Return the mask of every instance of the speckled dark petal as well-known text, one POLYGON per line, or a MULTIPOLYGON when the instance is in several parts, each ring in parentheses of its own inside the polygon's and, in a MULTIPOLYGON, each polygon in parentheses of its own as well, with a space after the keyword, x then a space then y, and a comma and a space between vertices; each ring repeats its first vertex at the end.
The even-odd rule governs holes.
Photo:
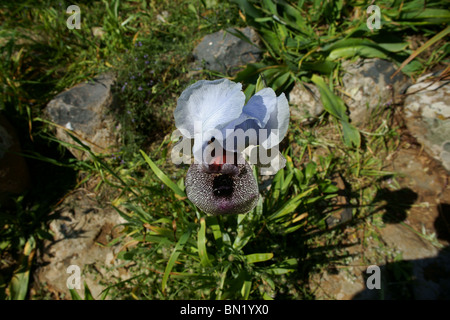
POLYGON ((224 171, 232 173, 212 173, 205 170, 205 167, 199 164, 192 164, 187 173, 185 183, 187 196, 197 207, 206 213, 211 215, 240 214, 246 213, 252 210, 256 205, 259 197, 258 186, 256 180, 253 175, 251 167, 247 163, 235 165, 239 171, 224 171))

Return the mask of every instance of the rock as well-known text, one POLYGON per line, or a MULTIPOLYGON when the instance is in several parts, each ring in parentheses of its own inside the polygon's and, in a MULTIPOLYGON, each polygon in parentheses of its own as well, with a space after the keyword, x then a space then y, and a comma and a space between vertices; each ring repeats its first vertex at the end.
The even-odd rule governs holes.
MULTIPOLYGON (((95 153, 107 153, 116 151, 119 141, 114 119, 108 113, 113 101, 113 97, 111 87, 115 80, 114 76, 110 74, 104 74, 89 82, 79 84, 66 91, 59 94, 52 100, 47 105, 45 112, 50 120, 59 126, 56 129, 56 137, 62 141, 77 145, 77 143, 65 132, 69 130, 95 153)), ((72 147, 68 148, 76 158, 84 160, 89 157, 89 153, 72 147)))
POLYGON ((315 299, 320 300, 327 300, 331 299, 344 300, 350 300, 358 293, 362 291, 366 288, 363 277, 358 276, 365 271, 366 267, 355 267, 351 266, 347 268, 338 269, 333 271, 326 271, 322 274, 318 274, 314 275, 310 284, 311 288, 315 294, 315 299))
POLYGON ((169 12, 165 10, 160 13, 162 14, 157 14, 156 18, 157 18, 158 21, 165 24, 165 23, 169 23, 168 22, 167 20, 169 16, 169 12))
POLYGON ((93 27, 91 28, 92 32, 92 33, 94 37, 102 39, 106 33, 103 29, 102 27, 93 27))
POLYGON ((291 115, 292 119, 300 122, 306 124, 310 123, 316 119, 324 110, 323 104, 320 100, 320 94, 316 86, 309 84, 305 83, 297 82, 292 89, 289 94, 289 101, 291 105, 291 115))
POLYGON ((4 116, 0 115, 0 203, 4 203, 5 199, 8 194, 19 194, 26 190, 30 185, 30 178, 27 164, 24 158, 19 154, 21 151, 19 139, 13 127, 4 116))
POLYGON ((404 111, 405 123, 409 132, 415 137, 429 155, 440 162, 449 173, 450 171, 450 81, 439 81, 434 83, 426 81, 421 81, 408 88, 404 105, 405 113, 404 111))
POLYGON ((258 47, 259 37, 253 29, 247 27, 243 29, 238 29, 254 44, 251 44, 231 34, 230 32, 237 33, 233 28, 227 29, 228 33, 222 30, 204 37, 194 50, 193 54, 196 60, 205 63, 205 68, 223 73, 227 73, 232 74, 236 72, 243 66, 247 64, 256 62, 260 59, 262 52, 258 47))
POLYGON ((109 247, 105 245, 118 236, 120 229, 115 228, 124 221, 113 208, 99 208, 96 201, 90 198, 88 192, 83 189, 78 189, 64 200, 55 212, 59 215, 50 224, 50 229, 54 235, 53 241, 45 240, 41 251, 37 259, 38 267, 34 274, 36 290, 43 288, 59 297, 71 298, 66 282, 73 272, 68 273, 67 268, 72 265, 79 267, 81 272, 80 277, 81 289, 76 291, 83 297, 85 281, 94 297, 98 298, 104 288, 100 282, 113 276, 120 277, 125 275, 122 269, 109 270, 119 264, 115 257, 120 248, 116 246, 109 247))
POLYGON ((433 165, 434 160, 430 159, 424 152, 422 156, 418 156, 417 152, 413 149, 410 150, 406 149, 400 149, 396 154, 395 158, 392 161, 393 170, 402 176, 401 180, 410 188, 420 195, 419 201, 425 201, 424 196, 429 196, 437 201, 439 197, 438 196, 442 191, 445 185, 445 169, 438 170, 437 165, 433 165))
POLYGON ((403 94, 410 82, 409 78, 399 72, 392 80, 390 77, 396 70, 395 65, 391 62, 380 59, 367 59, 352 63, 346 60, 342 66, 345 71, 343 78, 343 89, 346 94, 342 97, 349 108, 352 125, 361 126, 368 123, 372 112, 380 106, 387 104, 393 103, 392 99, 399 94, 403 94))
POLYGON ((398 250, 402 253, 402 258, 406 260, 413 260, 425 258, 436 257, 438 254, 438 250, 434 247, 428 243, 424 241, 415 233, 406 227, 399 224, 386 224, 384 228, 380 228, 380 234, 383 239, 387 245, 398 250))

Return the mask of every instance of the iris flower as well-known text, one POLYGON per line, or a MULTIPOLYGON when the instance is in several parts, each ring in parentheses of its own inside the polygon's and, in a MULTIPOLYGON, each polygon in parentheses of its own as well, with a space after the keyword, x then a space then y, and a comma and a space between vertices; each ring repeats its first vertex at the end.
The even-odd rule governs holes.
MULTIPOLYGON (((206 213, 214 215, 247 213, 255 207, 259 197, 258 186, 251 167, 244 157, 246 151, 249 147, 257 146, 265 152, 270 149, 274 149, 280 158, 277 147, 286 134, 289 122, 289 105, 284 93, 277 97, 274 91, 270 88, 265 88, 259 91, 245 104, 246 98, 240 83, 236 83, 224 78, 213 81, 201 80, 185 89, 179 98, 174 114, 175 124, 185 139, 193 139, 194 162, 188 170, 185 182, 187 196, 196 206, 206 213), (242 133, 252 133, 242 139, 242 133), (212 156, 207 157, 205 153, 212 156)), ((284 162, 274 169, 275 171, 284 166, 284 162)), ((254 160, 251 164, 256 164, 254 160)))

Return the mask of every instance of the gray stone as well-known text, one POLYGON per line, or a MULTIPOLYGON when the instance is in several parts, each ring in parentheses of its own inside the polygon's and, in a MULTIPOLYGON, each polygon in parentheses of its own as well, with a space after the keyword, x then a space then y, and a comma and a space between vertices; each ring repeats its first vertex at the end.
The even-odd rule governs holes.
POLYGON ((403 94, 410 83, 410 79, 399 72, 392 80, 391 77, 396 70, 395 65, 388 61, 380 59, 367 59, 352 63, 346 60, 341 67, 346 71, 343 77, 343 89, 346 94, 342 97, 349 108, 351 123, 357 126, 361 126, 368 123, 372 112, 378 107, 387 104, 393 103, 392 99, 399 94, 403 94))
POLYGON ((233 35, 229 32, 236 33, 235 30, 231 28, 226 31, 222 30, 204 37, 194 50, 193 54, 196 60, 205 63, 205 68, 223 73, 233 74, 247 64, 256 62, 260 59, 262 52, 258 45, 259 40, 258 36, 254 30, 248 27, 244 29, 237 29, 240 31, 252 42, 252 44, 233 35))
MULTIPOLYGON (((53 241, 45 240, 43 247, 38 256, 38 267, 34 274, 35 282, 35 290, 43 289, 54 294, 59 297, 70 298, 70 292, 67 285, 68 278, 72 275, 73 271, 68 274, 67 269, 71 264, 80 268, 80 281, 81 289, 76 291, 83 297, 85 281, 94 297, 98 298, 104 288, 101 282, 102 279, 110 279, 114 276, 119 277, 125 276, 124 270, 115 268, 120 262, 115 258, 120 248, 119 246, 106 246, 110 241, 118 236, 120 232, 118 225, 125 222, 112 207, 106 208, 99 207, 97 201, 92 198, 96 194, 89 194, 85 189, 78 189, 65 199, 63 203, 56 210, 57 217, 50 224, 50 229, 54 236, 53 241)), ((75 282, 68 281, 74 285, 75 282)))
POLYGON ((414 260, 426 258, 436 257, 438 254, 438 250, 433 246, 423 240, 415 233, 406 227, 399 224, 387 224, 384 228, 380 228, 380 232, 383 239, 387 245, 398 250, 402 253, 402 258, 406 260, 414 260))
POLYGON ((102 37, 103 39, 106 33, 102 27, 92 27, 91 30, 94 37, 102 39, 102 37))
MULTIPOLYGON (((57 125, 56 130, 56 137, 62 141, 77 145, 77 143, 65 132, 68 131, 78 138, 85 144, 89 146, 94 153, 107 153, 115 151, 119 143, 118 132, 115 128, 115 122, 113 117, 108 113, 113 101, 113 97, 111 87, 115 80, 114 76, 110 74, 104 74, 89 82, 79 84, 66 91, 59 94, 52 100, 48 104, 45 111, 49 119, 57 125)), ((71 147, 69 149, 76 158, 86 160, 89 156, 88 152, 71 147)))
POLYGON ((298 121, 302 123, 307 124, 315 120, 324 110, 323 104, 320 99, 320 94, 316 86, 309 84, 305 83, 297 82, 292 89, 289 94, 289 100, 291 107, 291 116, 294 121, 298 121))
POLYGON ((0 202, 4 203, 8 194, 18 194, 26 190, 30 185, 30 179, 28 167, 24 158, 19 154, 21 151, 20 143, 16 132, 13 127, 4 116, 0 115, 0 202))
POLYGON ((440 162, 448 172, 450 169, 450 81, 439 81, 434 83, 427 81, 421 81, 408 88, 407 95, 404 106, 404 111, 405 122, 409 132, 415 137, 429 155, 440 162))

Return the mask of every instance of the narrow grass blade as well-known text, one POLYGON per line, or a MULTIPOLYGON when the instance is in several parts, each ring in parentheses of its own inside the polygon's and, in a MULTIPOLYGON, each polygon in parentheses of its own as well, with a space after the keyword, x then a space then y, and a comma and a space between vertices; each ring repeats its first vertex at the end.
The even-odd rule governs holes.
POLYGON ((340 120, 347 120, 347 115, 345 114, 346 110, 346 107, 344 103, 340 98, 333 94, 333 93, 328 86, 320 76, 313 75, 311 79, 313 83, 315 83, 319 90, 321 100, 326 111, 328 112, 340 120))
POLYGON ((432 45, 450 33, 450 26, 446 26, 448 27, 446 28, 437 34, 429 40, 419 48, 410 55, 401 65, 391 76, 390 78, 392 79, 410 62, 416 57, 432 45))
POLYGON ((185 233, 181 236, 174 249, 170 257, 165 269, 162 281, 162 292, 165 292, 165 290, 167 283, 168 279, 177 259, 181 252, 181 251, 186 243, 190 237, 192 232, 192 225, 190 225, 185 233))
POLYGON ((273 298, 269 296, 265 291, 262 298, 264 299, 262 300, 275 300, 273 298))
POLYGON ((201 264, 205 267, 211 266, 211 261, 209 260, 206 248, 206 225, 205 218, 201 218, 200 221, 200 227, 198 233, 198 239, 197 244, 198 248, 198 252, 200 259, 201 264))
POLYGON ((14 273, 9 286, 10 294, 10 299, 15 300, 25 300, 28 290, 29 277, 33 259, 35 251, 35 240, 31 237, 26 243, 24 247, 23 253, 20 259, 20 264, 18 269, 14 273))
POLYGON ((260 74, 260 76, 258 78, 257 83, 256 81, 255 93, 267 87, 267 85, 265 80, 262 74, 260 74))
POLYGON ((141 153, 145 160, 148 164, 157 177, 167 186, 177 195, 182 198, 186 198, 186 194, 178 187, 178 185, 168 178, 154 163, 145 153, 144 151, 140 150, 141 153))
POLYGON ((219 250, 222 248, 223 244, 223 237, 220 225, 219 224, 217 217, 213 216, 209 217, 207 217, 208 223, 208 224, 212 230, 214 238, 216 242, 217 249, 219 250))
POLYGON ((294 212, 300 203, 303 197, 304 198, 305 197, 315 189, 318 187, 314 186, 309 189, 303 192, 292 198, 285 203, 285 205, 268 217, 268 221, 278 219, 290 213, 294 212))
POLYGON ((328 55, 327 59, 332 60, 336 60, 342 58, 351 58, 357 56, 368 58, 376 58, 387 59, 388 55, 380 49, 372 47, 366 46, 353 46, 351 47, 339 48, 334 50, 328 55))
POLYGON ((267 269, 268 273, 275 275, 287 274, 288 273, 295 271, 297 267, 297 262, 295 258, 291 258, 284 261, 283 262, 276 265, 272 265, 271 268, 267 269))
POLYGON ((69 290, 72 298, 72 300, 83 300, 76 290, 75 289, 71 289, 69 290))
POLYGON ((254 19, 256 18, 260 18, 261 16, 261 14, 249 1, 245 0, 234 0, 233 2, 237 3, 241 9, 245 14, 254 19))
POLYGON ((247 263, 251 264, 260 262, 267 261, 273 258, 273 253, 256 253, 254 254, 249 254, 245 256, 247 263))
POLYGON ((85 295, 85 300, 95 300, 86 282, 84 283, 85 295))
POLYGON ((248 300, 251 288, 252 282, 251 280, 245 280, 242 287, 241 292, 241 294, 244 300, 248 300))

